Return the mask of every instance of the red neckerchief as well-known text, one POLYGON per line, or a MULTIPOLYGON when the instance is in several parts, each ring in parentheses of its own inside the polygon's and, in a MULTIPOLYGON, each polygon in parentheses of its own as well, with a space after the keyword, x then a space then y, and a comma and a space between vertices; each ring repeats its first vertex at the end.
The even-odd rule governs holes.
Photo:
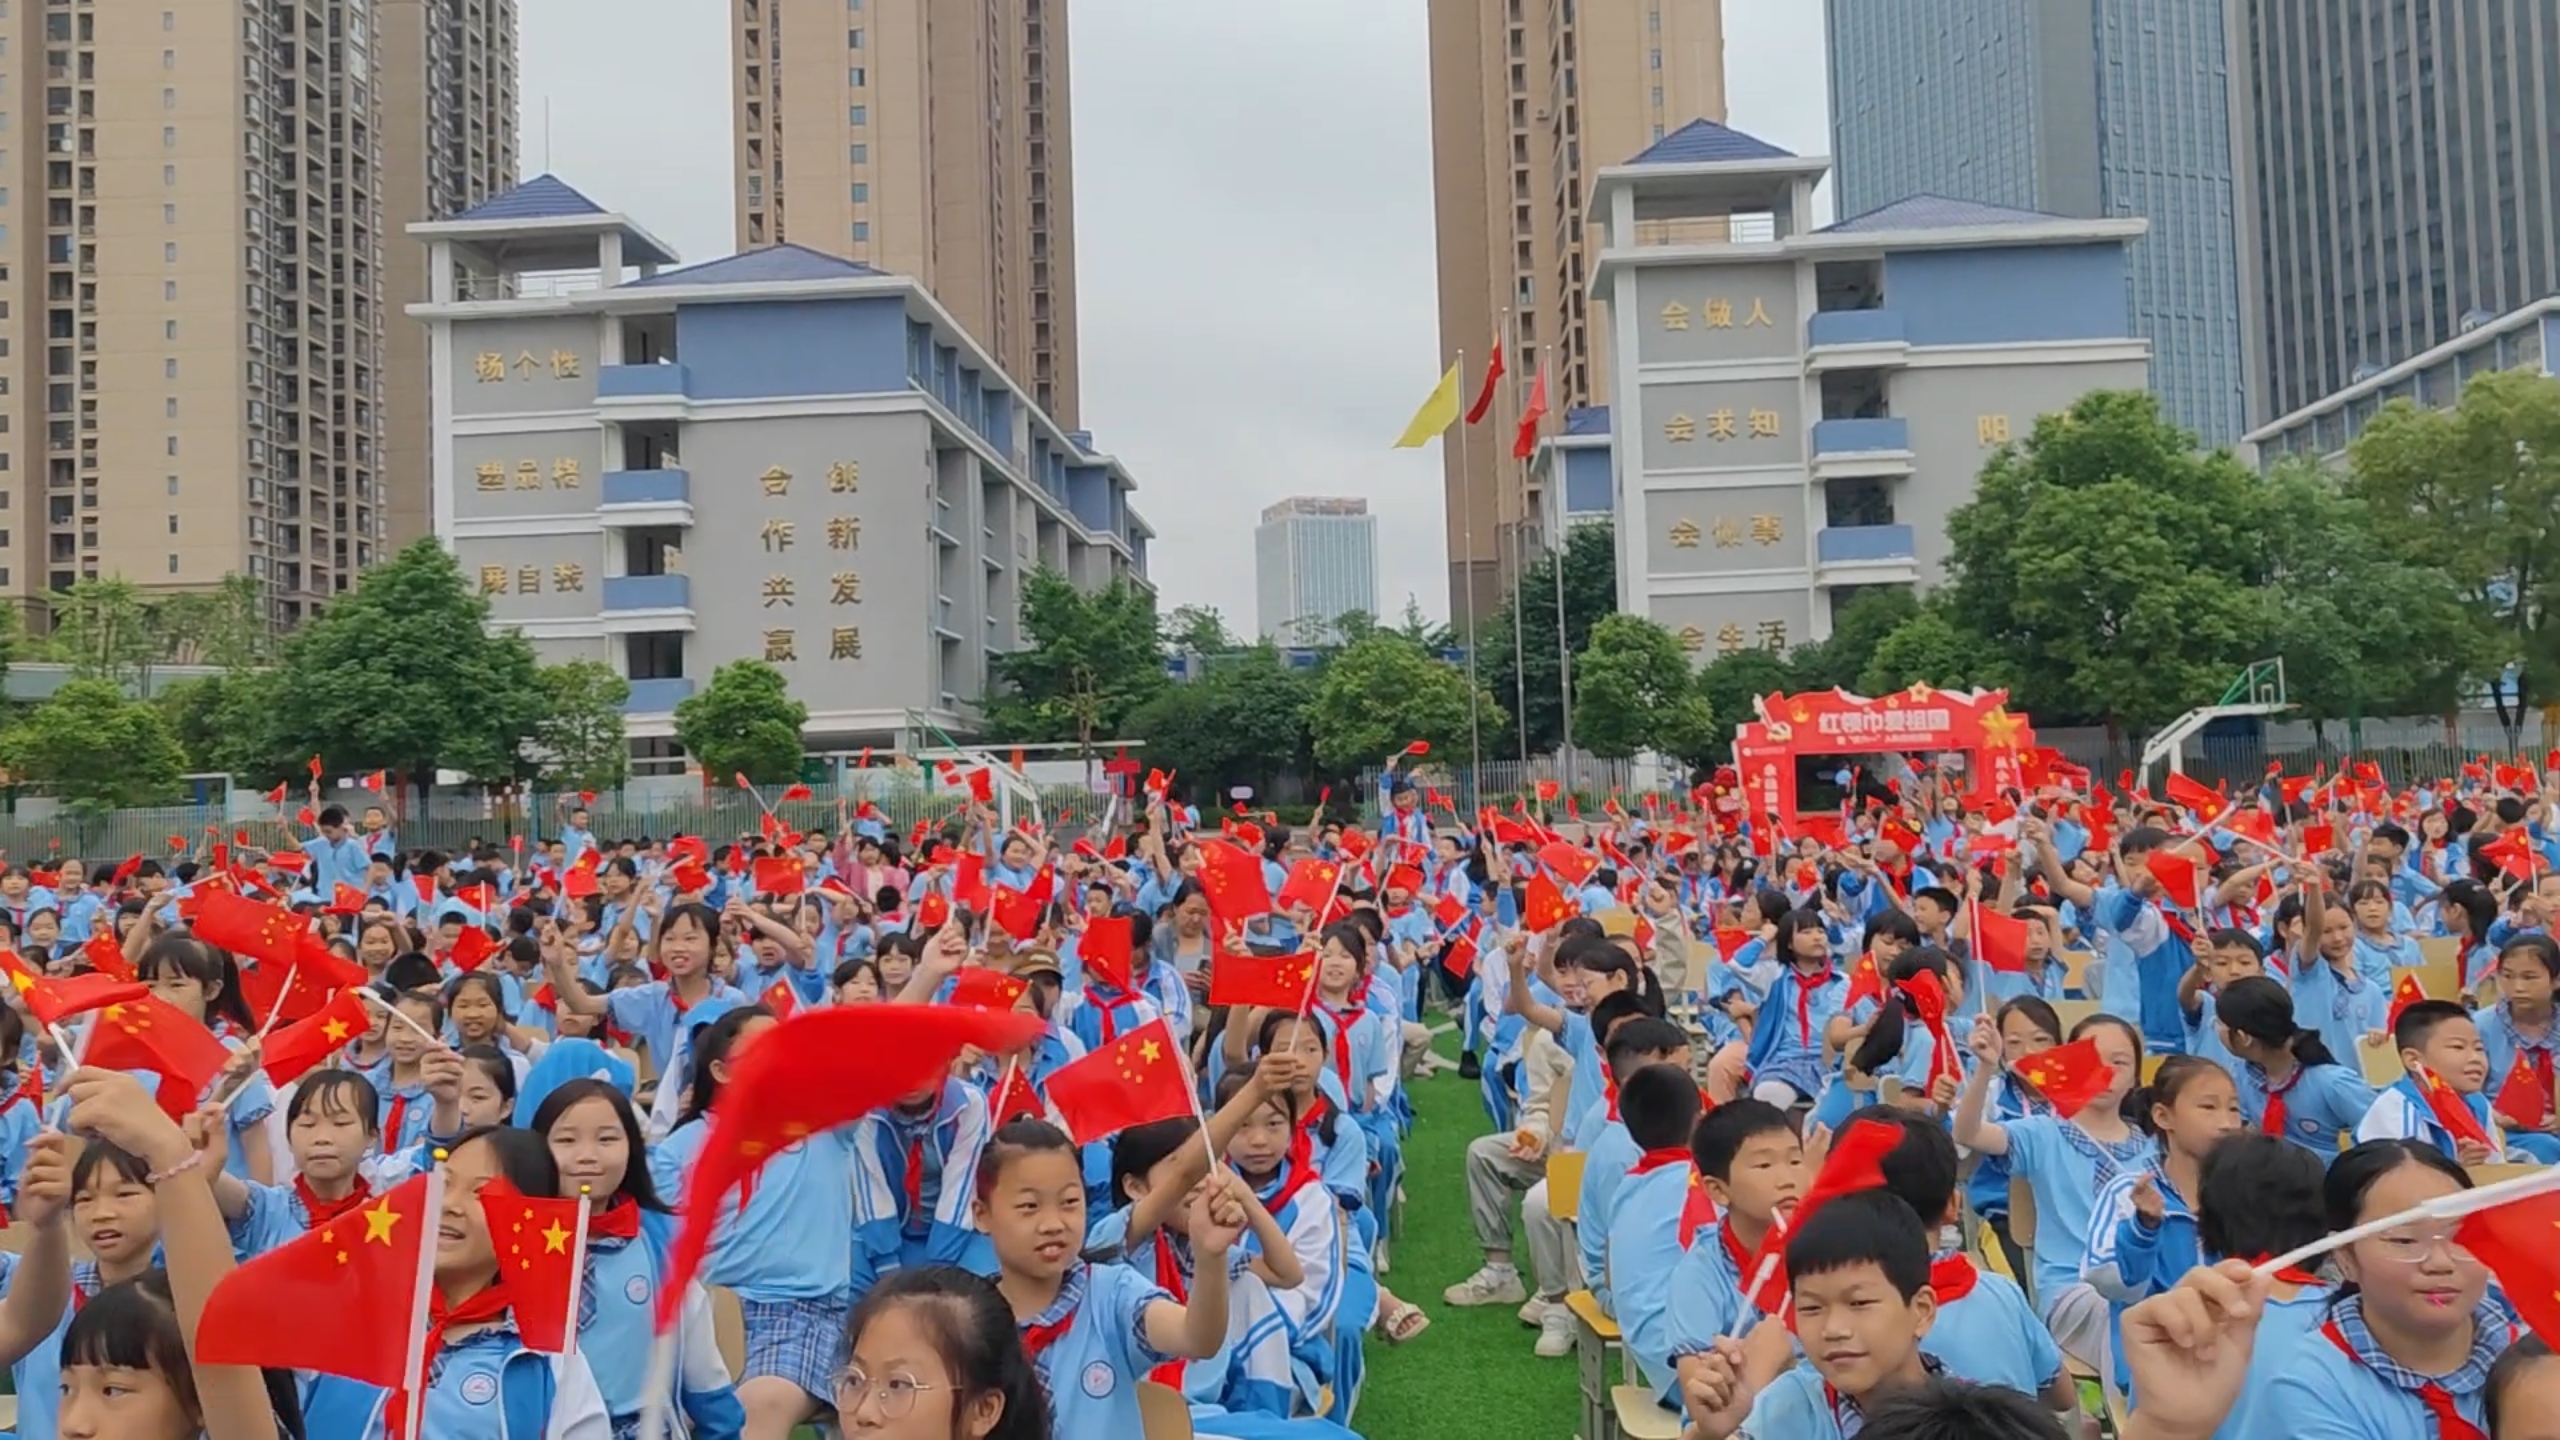
POLYGON ((1927 1084, 1932 1095, 1942 1074, 1962 1078, 1956 1050, 1946 1024, 1946 996, 1944 990, 1933 984, 1923 985, 1907 980, 1896 987, 1910 1012, 1919 1018, 1933 1042, 1927 1084))
POLYGON ((1334 1065, 1347 1097, 1353 1093, 1352 1058, 1350 1036, 1352 1027, 1365 1011, 1360 1007, 1356 993, 1345 1007, 1338 1008, 1327 1005, 1323 1007, 1335 1021, 1332 1043, 1334 1065))
POLYGON ((1929 1283, 1939 1306, 1944 1306, 1966 1298, 1975 1289, 1980 1273, 1970 1258, 1959 1253, 1932 1262, 1929 1283))
POLYGON ((1606 1119, 1613 1122, 1620 1120, 1618 1086, 1613 1076, 1604 1077, 1604 1096, 1606 1103, 1606 1119))
MULTIPOLYGON (((2412 1392, 2436 1424, 2436 1440, 2488 1440, 2483 1431, 2462 1417, 2452 1394, 2440 1385, 2429 1381, 2412 1392)), ((2355 1351, 2333 1318, 2322 1326, 2322 1334, 2352 1361, 2365 1366, 2364 1358, 2355 1351)))
MULTIPOLYGON (((449 1306, 440 1288, 432 1288, 420 1370, 411 1383, 423 1385, 449 1329, 479 1326, 506 1317, 510 1311, 509 1298, 502 1282, 496 1280, 458 1304, 449 1306)), ((405 1392, 394 1392, 384 1407, 386 1425, 392 1440, 403 1440, 407 1409, 405 1392)))
POLYGON ((1807 976, 1791 970, 1795 983, 1796 1010, 1800 1031, 1800 1043, 1809 1046, 1813 1043, 1810 1022, 1810 1008, 1814 989, 1828 984, 1833 977, 1833 970, 1826 959, 1824 970, 1817 976, 1807 976))
MULTIPOLYGON (((1169 1233, 1159 1228, 1154 1237, 1154 1277, 1158 1286, 1166 1291, 1176 1304, 1188 1304, 1189 1286, 1184 1277, 1179 1259, 1169 1233)), ((1186 1362, 1173 1359, 1149 1371, 1147 1379, 1181 1393, 1186 1362)))
MULTIPOLYGON (((2328 1283, 2316 1274, 2296 1266, 2289 1266, 2275 1272, 2273 1277, 2277 1282, 2306 1286, 2323 1286, 2328 1283)), ((2264 1265, 2272 1256, 2263 1253, 2248 1261, 2253 1266, 2264 1265)))
POLYGON ((405 1114, 411 1097, 395 1092, 391 1098, 391 1105, 381 1139, 386 1155, 397 1153, 404 1129, 405 1114))
POLYGON ((360 1206, 372 1197, 371 1187, 360 1176, 346 1197, 334 1201, 323 1199, 314 1193, 306 1176, 298 1173, 293 1179, 293 1187, 310 1217, 310 1226, 315 1227, 323 1225, 339 1216, 360 1206))
POLYGON ((1086 998, 1096 1004, 1103 1043, 1108 1045, 1116 1041, 1120 1034, 1120 1011, 1135 1004, 1136 997, 1133 993, 1089 978, 1085 987, 1086 998), (1097 997, 1094 992, 1098 989, 1109 993, 1097 997))
POLYGON ((2266 1135, 2281 1138, 2284 1134, 2289 1116, 2286 1096, 2302 1079, 2307 1067, 2297 1063, 2294 1072, 2282 1086, 2270 1085, 2261 1123, 2261 1131, 2266 1135))
POLYGON ((1044 1352, 1072 1328, 1082 1304, 1078 1304, 1057 1320, 1046 1324, 1026 1324, 1021 1327, 1021 1340, 1027 1359, 1036 1367, 1044 1352))
POLYGON ((641 1210, 637 1203, 625 1196, 613 1198, 606 1206, 591 1213, 588 1224, 588 1232, 591 1239, 607 1239, 625 1241, 636 1239, 640 1232, 641 1210))
POLYGON ((1703 1172, 1692 1171, 1685 1191, 1678 1223, 1678 1239, 1685 1254, 1700 1230, 1717 1219, 1718 1211, 1705 1186, 1703 1172))
POLYGON ((1687 1163, 1691 1158, 1691 1151, 1686 1145, 1665 1147, 1644 1152, 1627 1172, 1629 1178, 1655 1172, 1673 1165, 1687 1163))
MULTIPOLYGON (((1752 1276, 1752 1255, 1743 1249, 1729 1221, 1719 1228, 1721 1243, 1737 1274, 1737 1287, 1747 1292, 1752 1276)), ((1776 1313, 1776 1307, 1769 1305, 1757 1306, 1764 1315, 1776 1313)))

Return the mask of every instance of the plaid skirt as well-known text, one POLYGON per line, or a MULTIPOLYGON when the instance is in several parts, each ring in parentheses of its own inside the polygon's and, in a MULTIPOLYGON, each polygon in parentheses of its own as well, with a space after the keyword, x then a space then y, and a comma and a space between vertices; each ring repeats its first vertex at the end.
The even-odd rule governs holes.
POLYGON ((789 1381, 823 1403, 833 1402, 833 1378, 844 1357, 851 1301, 839 1298, 762 1301, 740 1298, 746 1344, 745 1365, 738 1382, 769 1375, 789 1381))

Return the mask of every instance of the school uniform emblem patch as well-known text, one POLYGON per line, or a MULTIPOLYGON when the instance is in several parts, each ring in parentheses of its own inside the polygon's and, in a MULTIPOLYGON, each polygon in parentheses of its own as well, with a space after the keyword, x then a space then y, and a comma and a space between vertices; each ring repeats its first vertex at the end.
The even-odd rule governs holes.
POLYGON ((635 1275, 627 1279, 624 1289, 627 1300, 636 1305, 648 1303, 651 1297, 651 1286, 647 1276, 635 1275))
POLYGON ((1088 1396, 1097 1399, 1105 1398, 1112 1393, 1116 1383, 1116 1374, 1108 1362, 1096 1361, 1087 1366, 1082 1373, 1082 1386, 1088 1396))
POLYGON ((467 1403, 477 1406, 490 1404, 496 1397, 499 1387, 497 1378, 491 1374, 483 1372, 466 1376, 460 1388, 462 1396, 467 1403))

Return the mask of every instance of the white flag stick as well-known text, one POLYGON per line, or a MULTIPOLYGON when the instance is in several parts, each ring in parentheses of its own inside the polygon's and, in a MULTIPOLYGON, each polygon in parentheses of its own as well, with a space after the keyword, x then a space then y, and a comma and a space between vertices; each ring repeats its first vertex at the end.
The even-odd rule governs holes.
POLYGON ((2478 1188, 2440 1196, 2391 1215, 2328 1236, 2255 1266, 2257 1273, 2268 1276, 2416 1221, 2456 1219, 2560 1188, 2560 1167, 2550 1167, 2478 1188))

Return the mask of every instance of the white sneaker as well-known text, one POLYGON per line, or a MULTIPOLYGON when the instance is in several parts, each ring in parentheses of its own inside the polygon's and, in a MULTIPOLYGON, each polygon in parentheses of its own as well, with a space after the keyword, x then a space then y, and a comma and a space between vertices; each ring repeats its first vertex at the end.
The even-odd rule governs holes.
POLYGON ((1540 1358, 1560 1358, 1572 1354, 1575 1344, 1575 1328, 1572 1314, 1562 1306, 1554 1306, 1542 1319, 1533 1352, 1540 1358))
POLYGON ((1561 1301, 1551 1300, 1543 1296, 1533 1295, 1518 1309, 1518 1317, 1523 1325, 1532 1328, 1537 1328, 1549 1312, 1566 1310, 1561 1301))
POLYGON ((1387 1237, 1381 1236, 1374 1246, 1372 1257, 1374 1274, 1383 1276, 1390 1273, 1391 1243, 1387 1237))
POLYGON ((1498 1266, 1488 1263, 1466 1279, 1446 1288, 1443 1293, 1444 1301, 1455 1308, 1521 1304, 1528 1296, 1517 1269, 1510 1265, 1498 1266))

